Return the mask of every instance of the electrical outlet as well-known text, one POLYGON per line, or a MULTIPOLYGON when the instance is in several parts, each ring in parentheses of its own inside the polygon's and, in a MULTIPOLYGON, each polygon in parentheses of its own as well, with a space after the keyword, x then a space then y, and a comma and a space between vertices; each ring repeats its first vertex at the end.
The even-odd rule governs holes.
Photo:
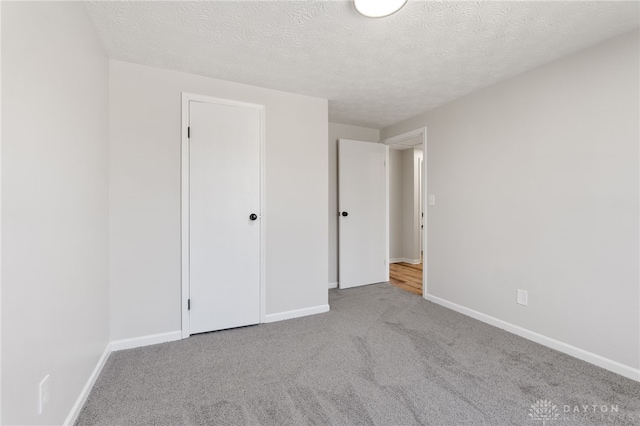
POLYGON ((517 292, 517 303, 522 305, 527 306, 528 304, 528 293, 527 291, 518 289, 517 292))
POLYGON ((50 375, 46 375, 39 384, 39 392, 38 413, 40 416, 43 412, 45 407, 49 402, 50 398, 50 375))

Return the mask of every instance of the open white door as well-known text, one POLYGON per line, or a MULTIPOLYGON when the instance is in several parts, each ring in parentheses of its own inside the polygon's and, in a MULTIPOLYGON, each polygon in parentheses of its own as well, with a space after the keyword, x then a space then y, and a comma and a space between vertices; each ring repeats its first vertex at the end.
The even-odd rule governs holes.
POLYGON ((387 171, 388 145, 341 139, 338 144, 339 218, 339 285, 341 289, 389 281, 388 261, 388 208, 387 171))

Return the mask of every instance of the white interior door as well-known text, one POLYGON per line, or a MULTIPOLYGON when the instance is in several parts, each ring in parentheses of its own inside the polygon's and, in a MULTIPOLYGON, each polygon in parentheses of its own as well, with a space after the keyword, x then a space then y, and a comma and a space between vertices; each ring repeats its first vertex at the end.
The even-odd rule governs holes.
POLYGON ((258 323, 260 319, 260 153, 261 122, 260 109, 216 103, 189 101, 189 263, 190 277, 189 296, 190 300, 189 321, 190 334, 243 326, 258 323))
POLYGON ((338 145, 339 217, 339 285, 342 289, 369 284, 389 281, 388 263, 388 195, 387 184, 388 178, 386 166, 388 155, 388 145, 341 139, 338 145))

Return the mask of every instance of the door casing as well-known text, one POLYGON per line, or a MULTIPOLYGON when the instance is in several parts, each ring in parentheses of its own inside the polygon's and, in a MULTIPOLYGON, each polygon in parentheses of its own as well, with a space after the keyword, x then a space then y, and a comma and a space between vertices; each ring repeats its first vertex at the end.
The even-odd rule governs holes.
POLYGON ((266 311, 265 306, 265 231, 266 227, 265 188, 265 106, 261 105, 183 92, 182 97, 181 161, 181 331, 183 339, 189 337, 190 333, 188 304, 190 283, 189 256, 190 242, 189 238, 190 196, 189 192, 190 184, 189 180, 190 176, 189 152, 190 152, 188 132, 189 122, 189 101, 207 102, 230 106, 244 107, 257 109, 260 114, 260 140, 259 144, 260 172, 260 226, 260 255, 259 278, 260 306, 260 323, 265 322, 266 311))
POLYGON ((422 140, 423 158, 421 198, 421 208, 424 213, 423 222, 422 244, 423 248, 423 291, 422 297, 427 299, 428 289, 428 249, 427 251, 428 218, 427 199, 428 201, 427 172, 428 157, 427 144, 427 127, 421 127, 414 130, 389 138, 384 139, 379 142, 388 145, 392 145, 405 140, 421 136, 422 140))

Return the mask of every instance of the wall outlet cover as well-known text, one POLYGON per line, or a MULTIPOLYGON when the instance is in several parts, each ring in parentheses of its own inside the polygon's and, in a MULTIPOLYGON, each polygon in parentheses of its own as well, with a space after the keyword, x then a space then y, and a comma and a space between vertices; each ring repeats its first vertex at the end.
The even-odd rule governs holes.
POLYGON ((527 306, 528 304, 528 293, 527 291, 518 289, 517 292, 517 303, 522 305, 527 306))

